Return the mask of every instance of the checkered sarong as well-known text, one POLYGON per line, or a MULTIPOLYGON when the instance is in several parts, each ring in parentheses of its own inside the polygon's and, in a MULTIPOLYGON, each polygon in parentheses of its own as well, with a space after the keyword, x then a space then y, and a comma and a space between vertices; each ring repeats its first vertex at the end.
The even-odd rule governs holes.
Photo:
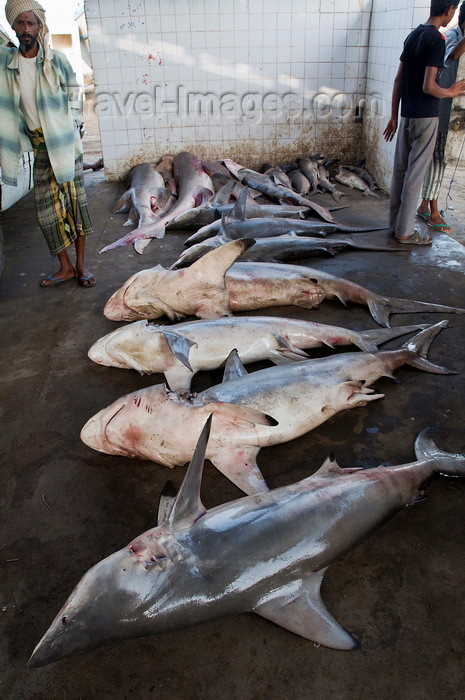
POLYGON ((43 137, 40 129, 29 133, 34 150, 34 191, 37 219, 52 255, 57 255, 74 242, 79 235, 89 235, 93 230, 87 206, 87 201, 84 187, 83 160, 81 155, 76 161, 76 175, 74 180, 61 184, 57 182, 52 169, 43 137))

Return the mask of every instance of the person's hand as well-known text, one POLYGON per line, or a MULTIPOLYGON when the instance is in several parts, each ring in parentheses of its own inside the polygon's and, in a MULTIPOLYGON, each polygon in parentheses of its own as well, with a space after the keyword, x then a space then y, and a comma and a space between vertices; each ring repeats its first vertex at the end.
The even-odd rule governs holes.
POLYGON ((452 85, 450 89, 451 91, 451 97, 455 97, 456 96, 465 94, 465 80, 459 80, 459 81, 452 85))
POLYGON ((388 142, 392 141, 393 138, 397 130, 398 122, 397 124, 397 119, 391 118, 388 123, 383 133, 384 139, 388 142))

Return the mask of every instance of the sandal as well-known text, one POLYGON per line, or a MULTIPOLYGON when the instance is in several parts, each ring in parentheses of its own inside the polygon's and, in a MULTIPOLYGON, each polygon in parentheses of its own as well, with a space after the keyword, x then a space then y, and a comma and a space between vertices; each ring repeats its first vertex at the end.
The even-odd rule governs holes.
POLYGON ((406 237, 400 237, 395 234, 395 240, 400 243, 404 244, 417 245, 429 245, 432 243, 432 239, 426 234, 421 233, 420 231, 415 230, 410 236, 406 237))
POLYGON ((428 221, 427 223, 429 227, 445 233, 453 233, 453 230, 447 223, 441 224, 428 221))
POLYGON ((428 223, 430 216, 431 216, 430 213, 426 212, 417 212, 417 216, 422 219, 428 223))
POLYGON ((71 276, 73 277, 57 278, 52 274, 42 279, 39 284, 42 288, 46 288, 56 286, 65 282, 76 279, 76 275, 71 276))
POLYGON ((84 287, 93 287, 96 283, 95 276, 91 273, 90 273, 86 276, 79 276, 79 284, 84 287))

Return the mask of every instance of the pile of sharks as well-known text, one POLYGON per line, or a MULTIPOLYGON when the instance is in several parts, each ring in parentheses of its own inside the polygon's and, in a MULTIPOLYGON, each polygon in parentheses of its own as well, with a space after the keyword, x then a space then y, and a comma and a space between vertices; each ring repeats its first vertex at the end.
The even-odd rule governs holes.
MULTIPOLYGON (((142 164, 130 172, 132 183, 116 207, 130 210, 129 220, 139 226, 103 251, 131 243, 140 254, 149 242, 172 230, 196 230, 186 241, 186 251, 168 269, 158 265, 135 273, 110 296, 103 311, 106 318, 125 324, 99 339, 89 348, 89 358, 97 364, 164 376, 164 381, 121 397, 89 419, 80 432, 83 443, 102 453, 149 460, 170 468, 189 465, 178 494, 161 493, 157 525, 90 569, 78 584, 31 655, 30 667, 41 666, 114 640, 150 635, 249 610, 307 639, 338 650, 356 649, 358 642, 337 623, 323 603, 319 590, 327 568, 402 508, 417 501, 432 475, 465 476, 465 456, 440 450, 427 427, 415 439, 415 462, 394 466, 341 468, 331 455, 311 477, 270 490, 256 460, 260 449, 294 440, 341 412, 385 398, 371 387, 381 377, 394 377, 395 370, 404 365, 439 375, 456 373, 427 359, 430 346, 449 321, 390 327, 391 314, 425 312, 464 314, 465 309, 380 295, 353 282, 310 267, 284 262, 325 252, 331 255, 356 245, 355 239, 320 248, 326 236, 342 230, 353 236, 354 230, 336 223, 330 210, 309 199, 321 185, 309 175, 331 169, 341 179, 362 174, 318 157, 301 159, 286 170, 268 167, 260 174, 227 159, 220 163, 205 163, 197 155, 185 152, 154 165, 142 164), (330 299, 367 306, 378 328, 362 331, 280 316, 247 315, 260 309, 294 305, 311 311, 330 299), (205 458, 246 495, 206 511, 200 497, 202 471, 205 458), (223 381, 200 392, 191 392, 195 373, 223 368, 223 381), (410 334, 396 350, 379 350, 381 344, 410 334), (248 373, 247 364, 266 360, 271 366, 248 373), (326 357, 311 358, 309 349, 326 347, 326 357), (351 351, 330 353, 341 346, 353 346, 351 351), (308 187, 297 174, 307 172, 308 187)), ((361 246, 357 248, 397 251, 397 247, 361 246)), ((375 189, 365 180, 363 192, 375 189)))

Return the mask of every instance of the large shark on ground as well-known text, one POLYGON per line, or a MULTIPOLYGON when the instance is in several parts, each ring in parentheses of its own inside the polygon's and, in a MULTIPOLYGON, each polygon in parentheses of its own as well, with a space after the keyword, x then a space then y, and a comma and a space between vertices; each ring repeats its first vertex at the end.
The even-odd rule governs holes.
POLYGON ((90 569, 80 581, 33 652, 28 665, 38 667, 96 647, 108 641, 151 635, 246 611, 254 612, 309 640, 339 650, 352 650, 359 645, 333 618, 321 599, 320 587, 328 567, 400 510, 418 500, 424 486, 436 472, 456 476, 465 476, 465 455, 442 452, 432 440, 428 429, 420 433, 415 443, 416 461, 398 466, 381 466, 369 469, 340 468, 333 457, 328 458, 315 474, 296 483, 254 496, 244 497, 206 511, 200 499, 200 485, 209 426, 209 420, 204 428, 182 486, 166 519, 90 569))
POLYGON ((366 305, 375 321, 381 326, 389 326, 389 316, 394 313, 435 312, 463 314, 465 309, 425 302, 381 296, 358 284, 317 269, 304 266, 278 263, 246 262, 235 262, 240 255, 254 244, 253 240, 238 238, 212 250, 188 267, 178 270, 168 270, 159 265, 136 273, 114 292, 104 307, 104 315, 112 321, 131 321, 143 319, 153 320, 165 315, 171 320, 179 320, 190 315, 208 319, 231 315, 232 313, 276 306, 294 305, 305 308, 317 308, 324 299, 338 299, 344 304, 350 303, 366 305))
POLYGON ((266 316, 235 316, 209 320, 195 320, 168 326, 156 325, 145 320, 137 321, 123 326, 97 340, 88 351, 89 358, 98 364, 126 369, 136 369, 140 374, 163 373, 170 388, 174 390, 189 390, 195 373, 217 369, 224 364, 232 350, 236 350, 243 364, 267 360, 279 365, 310 358, 304 350, 324 346, 331 348, 353 344, 365 351, 376 351, 379 345, 397 337, 427 327, 421 324, 398 327, 394 329, 379 328, 358 332, 340 327, 289 318, 266 316))
POLYGON ((395 369, 406 364, 437 374, 450 374, 449 370, 432 363, 427 359, 428 347, 448 321, 443 321, 420 332, 399 349, 369 353, 346 353, 264 369, 247 374, 239 361, 228 362, 226 371, 227 381, 196 394, 186 395, 170 391, 160 384, 127 394, 100 411, 87 421, 81 432, 81 438, 85 444, 100 452, 150 460, 171 468, 187 464, 192 457, 198 436, 208 415, 213 414, 212 432, 206 456, 217 468, 247 494, 260 493, 268 488, 256 460, 260 448, 289 441, 310 431, 341 411, 364 405, 383 396, 369 387, 382 376, 392 377, 395 369))

